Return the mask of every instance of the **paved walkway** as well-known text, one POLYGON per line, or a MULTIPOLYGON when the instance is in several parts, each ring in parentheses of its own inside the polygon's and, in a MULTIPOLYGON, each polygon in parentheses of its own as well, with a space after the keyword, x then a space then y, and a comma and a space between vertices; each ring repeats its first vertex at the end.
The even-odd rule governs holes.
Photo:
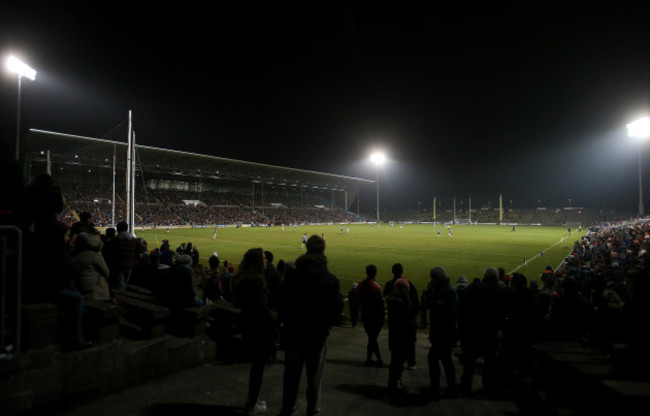
MULTIPOLYGON (((328 361, 326 366, 322 393, 321 414, 325 416, 361 416, 433 414, 437 416, 454 415, 479 415, 484 416, 521 414, 520 410, 512 401, 483 399, 480 395, 473 398, 462 397, 454 400, 428 401, 424 391, 428 384, 428 369, 426 363, 428 344, 425 332, 420 332, 416 351, 418 362, 416 370, 405 369, 402 382, 411 388, 405 396, 398 398, 391 397, 387 392, 388 366, 378 368, 365 366, 365 348, 366 338, 362 328, 341 327, 335 329, 328 342, 328 361)), ((121 391, 97 398, 80 398, 74 402, 52 408, 50 414, 72 416, 91 415, 96 416, 147 415, 152 416, 173 414, 198 416, 205 415, 243 415, 242 406, 246 395, 249 365, 244 363, 224 364, 214 362, 197 368, 186 370, 121 391)), ((283 355, 280 351, 278 363, 266 367, 261 397, 268 402, 268 415, 275 416, 280 408, 282 385, 283 355)), ((380 345, 385 363, 391 361, 387 343, 387 331, 383 330, 380 336, 380 345)), ((304 375, 295 415, 305 415, 304 375)), ((475 380, 475 390, 479 389, 479 382, 475 380)))

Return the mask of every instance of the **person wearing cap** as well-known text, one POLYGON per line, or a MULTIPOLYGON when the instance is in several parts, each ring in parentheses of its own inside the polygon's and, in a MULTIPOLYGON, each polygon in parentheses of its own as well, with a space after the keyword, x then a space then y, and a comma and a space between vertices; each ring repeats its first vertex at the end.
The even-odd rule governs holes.
POLYGON ((285 346, 285 364, 283 380, 283 396, 280 416, 289 416, 294 412, 303 365, 306 369, 307 377, 307 404, 306 415, 316 415, 320 413, 319 402, 327 349, 327 338, 334 326, 341 325, 343 302, 338 278, 328 270, 324 239, 313 234, 306 242, 307 252, 296 259, 294 268, 288 269, 280 291, 279 311, 281 320, 284 324, 285 346))

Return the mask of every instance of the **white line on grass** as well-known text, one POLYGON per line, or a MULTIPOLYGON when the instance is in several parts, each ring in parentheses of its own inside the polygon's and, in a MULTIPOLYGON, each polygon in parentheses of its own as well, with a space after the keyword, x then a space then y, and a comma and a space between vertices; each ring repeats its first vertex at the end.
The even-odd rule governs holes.
MULTIPOLYGON (((510 272, 507 274, 511 274, 517 271, 523 267, 526 266, 529 261, 532 261, 539 257, 541 257, 540 253, 537 253, 535 256, 530 259, 527 259, 526 263, 522 264, 521 264, 514 269, 510 272)), ((562 237, 559 241, 546 248, 541 251, 542 253, 547 251, 552 248, 561 243, 564 242, 565 237, 562 237)), ((565 236, 568 237, 569 235, 565 236)))

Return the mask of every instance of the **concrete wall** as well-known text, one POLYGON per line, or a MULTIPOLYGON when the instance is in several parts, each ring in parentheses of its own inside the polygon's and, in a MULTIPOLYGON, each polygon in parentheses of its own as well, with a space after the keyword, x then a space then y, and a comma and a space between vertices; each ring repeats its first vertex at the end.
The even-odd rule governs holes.
POLYGON ((107 343, 101 343, 90 349, 72 352, 61 352, 60 346, 54 344, 28 351, 17 356, 0 359, 0 413, 5 416, 17 414, 31 410, 37 411, 58 403, 93 398, 184 369, 195 367, 214 360, 216 355, 216 344, 207 337, 181 338, 169 335, 147 340, 132 340, 120 338, 107 343))

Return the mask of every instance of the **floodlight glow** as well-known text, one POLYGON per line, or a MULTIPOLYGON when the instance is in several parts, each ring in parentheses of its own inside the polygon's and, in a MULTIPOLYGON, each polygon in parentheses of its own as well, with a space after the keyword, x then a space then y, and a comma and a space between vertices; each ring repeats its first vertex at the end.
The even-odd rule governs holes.
POLYGON ((378 165, 382 165, 385 162, 386 158, 384 154, 383 153, 375 152, 377 153, 373 153, 370 158, 372 162, 378 165))
POLYGON ((25 77, 33 81, 36 75, 36 70, 35 70, 17 58, 13 56, 9 56, 7 60, 7 67, 10 72, 18 73, 17 74, 22 77, 25 77))
POLYGON ((647 138, 650 134, 650 120, 648 117, 644 117, 626 125, 628 132, 628 137, 647 138))

